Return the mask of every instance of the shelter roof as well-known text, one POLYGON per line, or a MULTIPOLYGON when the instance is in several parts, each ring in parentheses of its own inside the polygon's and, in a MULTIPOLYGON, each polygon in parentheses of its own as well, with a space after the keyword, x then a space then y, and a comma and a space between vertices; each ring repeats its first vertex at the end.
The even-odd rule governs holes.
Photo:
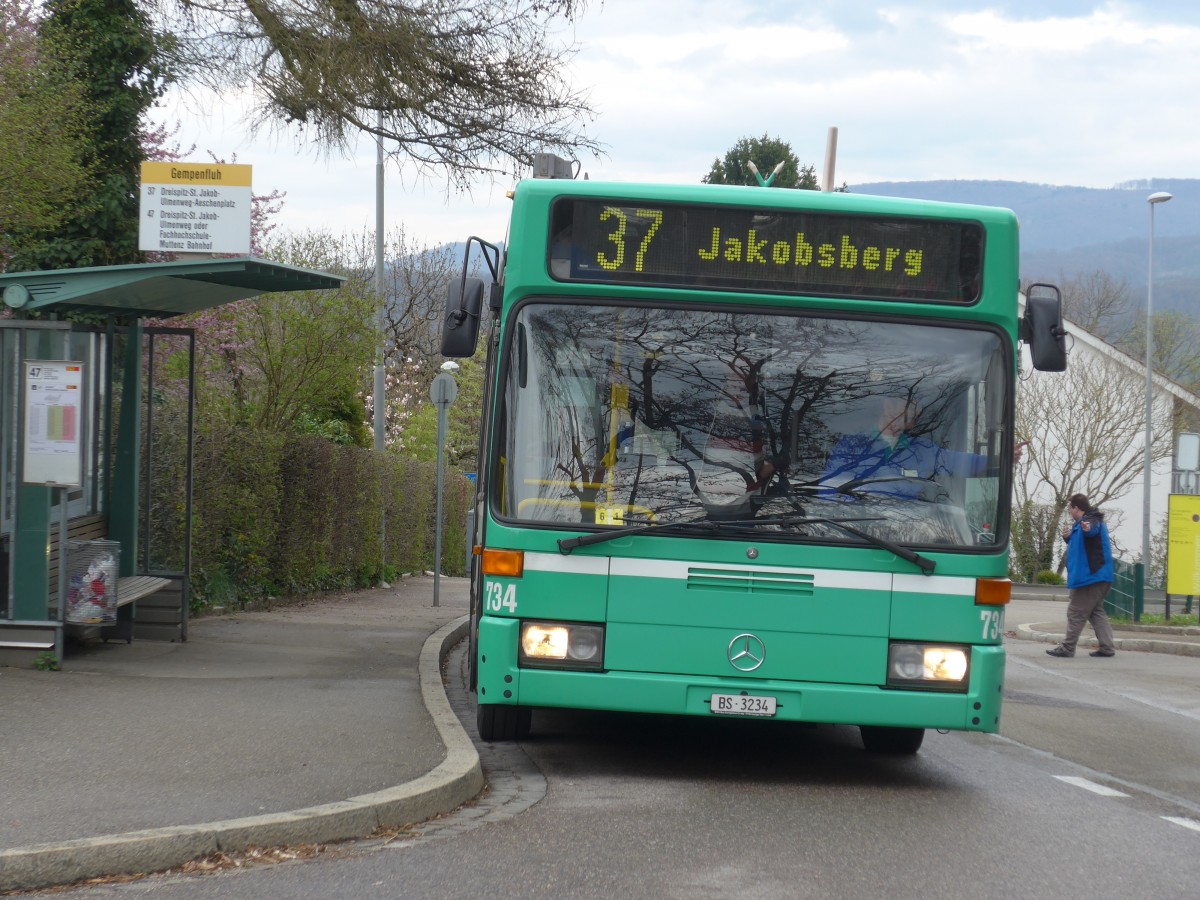
POLYGON ((249 257, 6 273, 0 275, 0 288, 6 304, 19 310, 59 313, 82 311, 117 316, 164 318, 200 311, 267 292, 336 289, 347 279, 342 276, 249 257))

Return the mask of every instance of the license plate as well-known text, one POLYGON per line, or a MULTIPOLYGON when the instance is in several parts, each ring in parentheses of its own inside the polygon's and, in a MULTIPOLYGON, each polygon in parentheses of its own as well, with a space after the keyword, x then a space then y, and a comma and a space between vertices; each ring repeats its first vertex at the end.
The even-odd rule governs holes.
POLYGON ((710 709, 712 713, 726 715, 751 716, 774 716, 776 712, 776 698, 772 696, 733 694, 713 694, 710 699, 710 709))

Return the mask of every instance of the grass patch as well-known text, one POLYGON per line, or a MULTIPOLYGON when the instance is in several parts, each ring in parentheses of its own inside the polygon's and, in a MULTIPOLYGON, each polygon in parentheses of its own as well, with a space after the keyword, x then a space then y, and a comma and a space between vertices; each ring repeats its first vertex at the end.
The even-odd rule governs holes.
MULTIPOLYGON (((1195 626, 1200 625, 1200 619, 1197 615, 1173 614, 1168 621, 1164 615, 1154 614, 1143 614, 1137 624, 1148 625, 1195 626)), ((1111 622, 1115 624, 1134 624, 1132 617, 1128 616, 1111 617, 1111 622)))

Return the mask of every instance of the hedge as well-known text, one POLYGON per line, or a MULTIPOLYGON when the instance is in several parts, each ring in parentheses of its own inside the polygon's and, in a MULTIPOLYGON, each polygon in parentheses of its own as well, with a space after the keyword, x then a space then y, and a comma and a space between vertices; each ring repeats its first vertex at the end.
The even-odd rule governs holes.
MULTIPOLYGON (((277 434, 230 430, 207 433, 197 440, 194 457, 192 565, 193 607, 259 603, 272 598, 363 587, 403 572, 424 571, 433 568, 437 465, 334 443, 319 437, 287 437, 277 434)), ((474 485, 460 473, 448 470, 444 480, 442 574, 465 575, 465 523, 474 485)))

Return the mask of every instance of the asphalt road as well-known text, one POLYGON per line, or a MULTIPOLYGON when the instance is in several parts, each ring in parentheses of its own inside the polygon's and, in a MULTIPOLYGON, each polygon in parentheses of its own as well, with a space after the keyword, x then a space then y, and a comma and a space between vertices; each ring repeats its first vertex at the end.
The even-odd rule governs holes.
MULTIPOLYGON (((315 861, 233 867, 201 877, 168 874, 124 885, 101 885, 55 896, 152 896, 169 898, 488 897, 721 897, 922 898, 933 896, 1084 898, 1194 896, 1200 875, 1200 664, 1193 658, 1124 653, 1112 660, 1052 660, 1043 643, 1009 641, 1008 695, 1000 735, 930 734, 917 758, 879 758, 862 751, 855 728, 538 712, 533 737, 523 745, 479 745, 491 789, 477 802, 401 835, 337 846, 315 861)), ((462 648, 452 655, 447 691, 473 734, 471 703, 462 686, 462 648)))

